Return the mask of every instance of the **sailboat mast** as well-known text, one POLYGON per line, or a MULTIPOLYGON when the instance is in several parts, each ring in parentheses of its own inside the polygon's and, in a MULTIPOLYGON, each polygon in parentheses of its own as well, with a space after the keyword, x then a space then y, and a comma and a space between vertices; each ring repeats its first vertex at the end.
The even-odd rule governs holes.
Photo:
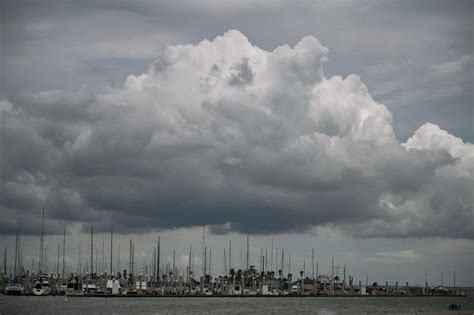
POLYGON ((157 281, 159 285, 160 279, 160 236, 158 236, 157 247, 157 271, 156 269, 157 277, 157 281))
POLYGON ((203 267, 204 273, 204 277, 206 274, 206 270, 207 272, 206 266, 207 262, 206 258, 207 260, 207 247, 205 247, 204 250, 204 266, 203 264, 204 269, 203 267))
POLYGON ((224 276, 228 275, 227 274, 227 269, 226 254, 226 250, 224 247, 224 276))
POLYGON ((230 270, 232 267, 231 268, 232 264, 232 243, 230 239, 229 242, 229 255, 228 268, 230 273, 230 270))
POLYGON ((129 274, 132 274, 132 241, 130 238, 129 247, 129 274))
POLYGON ((241 242, 240 255, 240 269, 243 269, 243 245, 241 242))
POLYGON ((19 227, 17 226, 16 236, 15 247, 15 257, 14 264, 15 262, 14 269, 14 277, 16 277, 17 273, 17 268, 18 252, 18 233, 19 227))
POLYGON ((282 277, 284 277, 284 248, 282 248, 282 252, 281 263, 281 269, 282 277))
POLYGON ((276 248, 275 259, 275 270, 278 274, 278 264, 279 254, 278 247, 276 248))
POLYGON ((66 233, 64 228, 63 241, 63 249, 62 266, 62 279, 64 279, 65 275, 65 237, 66 233))
POLYGON ((93 225, 91 225, 91 235, 90 252, 91 250, 90 259, 90 270, 91 276, 94 272, 93 265, 93 225))
POLYGON ((268 271, 268 250, 266 247, 265 252, 265 262, 264 267, 265 265, 265 271, 268 271))
POLYGON ((247 235, 247 246, 246 261, 246 270, 249 270, 249 235, 247 235))
POLYGON ((43 268, 44 252, 43 254, 44 246, 44 207, 42 210, 42 223, 41 232, 40 247, 40 251, 39 268, 39 272, 40 274, 43 268))
POLYGON ((105 268, 104 251, 105 246, 104 239, 104 235, 102 234, 103 238, 102 236, 102 253, 101 268, 101 272, 104 273, 105 268))
POLYGON ((203 226, 202 244, 203 254, 203 259, 204 257, 203 262, 204 260, 203 269, 202 267, 203 271, 204 276, 206 273, 206 266, 205 262, 206 260, 205 243, 205 226, 203 226))
POLYGON ((173 254, 172 267, 172 272, 174 276, 176 274, 175 270, 176 272, 175 267, 175 250, 173 250, 173 254))
POLYGON ((121 273, 120 266, 120 244, 118 244, 118 248, 117 261, 117 272, 121 273))
POLYGON ((5 246, 4 253, 4 275, 7 276, 7 246, 5 246))
POLYGON ((60 266, 59 268, 60 263, 59 259, 60 255, 60 243, 58 242, 57 260, 57 264, 56 275, 59 276, 59 270, 60 266))
POLYGON ((191 259, 192 251, 192 247, 191 243, 189 248, 188 265, 188 278, 189 290, 191 287, 191 271, 192 273, 191 266, 191 259))
POLYGON ((272 273, 273 269, 273 238, 271 241, 271 257, 270 270, 272 273))
POLYGON ((111 234, 110 257, 110 274, 113 275, 113 224, 111 227, 111 234))
POLYGON ((291 252, 289 252, 289 258, 288 269, 288 273, 291 274, 291 252))

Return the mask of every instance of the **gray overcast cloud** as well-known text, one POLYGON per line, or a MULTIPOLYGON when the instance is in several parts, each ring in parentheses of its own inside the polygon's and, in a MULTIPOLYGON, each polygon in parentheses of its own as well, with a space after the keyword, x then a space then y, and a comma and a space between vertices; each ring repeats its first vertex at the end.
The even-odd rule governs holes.
POLYGON ((474 151, 472 145, 430 123, 423 124, 404 144, 398 141, 393 131, 391 114, 387 107, 375 101, 357 75, 325 77, 323 70, 329 51, 313 36, 304 37, 294 46, 282 45, 269 52, 255 46, 239 31, 231 30, 211 41, 205 40, 195 45, 170 45, 162 48, 144 74, 128 76, 123 86, 92 95, 85 90, 70 92, 51 90, 1 101, 2 127, 2 232, 8 234, 13 232, 20 218, 32 223, 42 207, 47 209, 51 232, 59 232, 63 222, 95 222, 99 229, 108 229, 112 221, 122 233, 207 225, 217 233, 236 232, 258 234, 300 231, 311 228, 329 226, 356 237, 424 237, 431 236, 474 238, 473 207, 474 151))
POLYGON ((2 44, 0 98, 1 132, 0 234, 13 234, 20 219, 23 234, 38 234, 40 208, 47 209, 48 233, 60 233, 64 225, 81 224, 107 230, 112 221, 121 233, 206 225, 217 235, 230 232, 268 234, 329 228, 354 237, 429 237, 474 238, 473 206, 474 168, 472 97, 473 54, 472 49, 472 1, 377 2, 373 1, 240 1, 236 3, 225 1, 114 1, 3 1, 2 6, 2 44))

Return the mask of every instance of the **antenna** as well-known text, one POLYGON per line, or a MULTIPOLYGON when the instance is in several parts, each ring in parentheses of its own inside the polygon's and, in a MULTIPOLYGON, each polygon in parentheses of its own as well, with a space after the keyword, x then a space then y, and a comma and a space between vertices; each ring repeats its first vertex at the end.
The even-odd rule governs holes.
POLYGON ((312 248, 312 276, 313 280, 315 276, 315 271, 314 266, 315 268, 314 263, 314 248, 312 248))

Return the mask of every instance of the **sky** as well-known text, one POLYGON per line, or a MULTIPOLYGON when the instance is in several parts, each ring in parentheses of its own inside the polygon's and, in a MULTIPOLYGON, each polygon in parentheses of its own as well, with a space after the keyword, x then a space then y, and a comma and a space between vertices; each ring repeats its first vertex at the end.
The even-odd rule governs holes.
POLYGON ((452 271, 457 269, 457 285, 474 285, 474 228, 473 27, 472 1, 242 1, 1 1, 0 106, 0 216, 0 245, 10 248, 9 260, 13 260, 14 235, 19 224, 26 262, 38 255, 38 236, 41 231, 41 208, 45 208, 45 226, 50 257, 67 229, 68 263, 77 265, 79 244, 86 253, 90 226, 94 225, 98 248, 114 226, 115 246, 122 245, 122 263, 128 259, 128 239, 135 239, 138 264, 149 263, 158 234, 162 239, 165 258, 175 249, 186 265, 190 243, 196 251, 196 265, 202 262, 201 238, 204 225, 208 246, 213 249, 215 273, 223 273, 223 250, 232 238, 236 264, 240 264, 240 247, 251 234, 251 261, 258 266, 261 249, 276 246, 292 253, 291 270, 296 274, 305 263, 308 272, 313 247, 322 273, 328 273, 332 255, 339 266, 345 265, 356 278, 422 283, 426 272, 433 283, 439 284, 441 271, 450 285, 452 271))

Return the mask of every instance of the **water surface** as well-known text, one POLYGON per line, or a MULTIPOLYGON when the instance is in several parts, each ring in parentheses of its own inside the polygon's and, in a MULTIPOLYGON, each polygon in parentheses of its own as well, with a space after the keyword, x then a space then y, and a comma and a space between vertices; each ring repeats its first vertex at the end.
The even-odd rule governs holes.
POLYGON ((447 312, 450 303, 462 304, 462 311, 469 311, 470 315, 474 310, 474 298, 472 294, 467 297, 339 297, 312 297, 300 298, 296 297, 220 298, 216 297, 212 298, 166 298, 162 297, 136 298, 68 297, 68 301, 64 301, 64 297, 0 296, 0 314, 6 314, 122 314, 243 314, 258 313, 291 314, 376 314, 382 313, 401 314, 413 314, 431 312, 447 312))

